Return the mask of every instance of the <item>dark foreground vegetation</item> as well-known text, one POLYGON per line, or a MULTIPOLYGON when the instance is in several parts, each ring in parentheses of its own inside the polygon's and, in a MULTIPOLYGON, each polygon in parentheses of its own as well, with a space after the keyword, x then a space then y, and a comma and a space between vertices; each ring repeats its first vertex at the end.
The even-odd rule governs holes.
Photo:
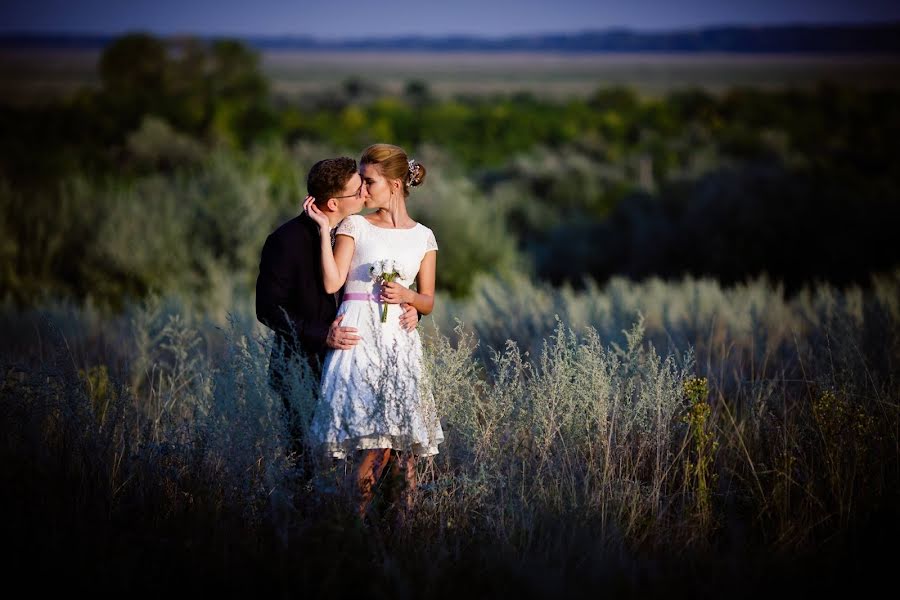
MULTIPOLYGON (((709 282, 631 284, 619 279, 603 289, 561 296, 551 288, 513 281, 534 303, 502 299, 487 281, 456 314, 481 315, 448 336, 426 327, 430 378, 448 438, 435 460, 419 464, 418 510, 412 519, 399 525, 384 480, 370 524, 361 527, 338 483, 344 465, 304 467, 291 456, 279 400, 267 386, 268 340, 245 329, 253 316, 237 314, 228 328, 213 327, 171 302, 152 302, 112 319, 81 308, 59 306, 6 315, 2 327, 20 342, 5 341, 2 357, 2 483, 6 541, 15 549, 10 569, 16 574, 33 565, 53 565, 55 584, 97 592, 223 591, 334 594, 363 590, 371 594, 488 595, 511 592, 529 598, 595 594, 753 597, 761 593, 867 592, 890 579, 898 527, 900 311, 897 276, 873 281, 870 290, 818 287, 790 301, 762 281, 731 291, 709 282), (547 324, 542 309, 549 299, 573 328, 547 324)), ((307 416, 317 393, 307 370, 289 367, 293 405, 307 416)))

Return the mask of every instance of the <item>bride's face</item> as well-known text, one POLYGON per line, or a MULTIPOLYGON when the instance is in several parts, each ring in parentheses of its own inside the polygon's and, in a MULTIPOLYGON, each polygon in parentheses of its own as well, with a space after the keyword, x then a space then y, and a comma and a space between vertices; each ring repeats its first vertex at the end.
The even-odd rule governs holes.
POLYGON ((374 209, 388 207, 392 193, 397 194, 399 190, 398 180, 389 180, 382 175, 377 165, 362 163, 360 166, 359 172, 369 194, 365 204, 366 208, 374 209))

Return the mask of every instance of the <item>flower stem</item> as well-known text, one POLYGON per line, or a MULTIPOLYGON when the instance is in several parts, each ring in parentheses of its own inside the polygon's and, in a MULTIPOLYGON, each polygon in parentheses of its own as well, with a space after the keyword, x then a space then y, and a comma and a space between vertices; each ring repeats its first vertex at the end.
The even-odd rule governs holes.
MULTIPOLYGON (((387 302, 382 302, 382 307, 381 322, 386 324, 388 306, 387 302)), ((395 278, 396 274, 394 273, 386 273, 382 275, 383 282, 391 282, 395 278)))

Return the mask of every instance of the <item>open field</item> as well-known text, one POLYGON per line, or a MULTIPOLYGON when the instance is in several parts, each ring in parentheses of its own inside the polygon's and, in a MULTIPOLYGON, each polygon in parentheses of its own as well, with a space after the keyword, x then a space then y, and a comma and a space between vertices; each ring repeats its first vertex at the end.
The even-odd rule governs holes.
POLYGON ((439 95, 459 93, 506 93, 525 90, 541 95, 561 96, 589 94, 599 87, 618 85, 633 87, 643 94, 654 95, 683 87, 701 87, 717 92, 738 85, 777 87, 788 85, 813 85, 821 79, 864 86, 900 81, 900 62, 897 58, 789 56, 621 54, 586 54, 460 53, 448 54, 320 53, 281 52, 264 55, 264 69, 274 81, 276 91, 286 94, 297 94, 330 86, 355 75, 376 81, 391 90, 400 90, 405 82, 412 79, 426 80, 439 95))
MULTIPOLYGON (((864 87, 895 86, 900 79, 900 58, 893 56, 847 56, 695 54, 668 54, 428 53, 275 51, 262 53, 262 69, 272 82, 275 94, 290 98, 335 87, 353 76, 373 81, 389 92, 400 92, 408 80, 425 80, 436 94, 444 96, 460 93, 489 94, 526 90, 546 97, 583 96, 602 86, 630 86, 644 95, 658 95, 677 88, 700 87, 716 93, 737 85, 770 88, 787 86, 806 87, 825 81, 864 87)), ((96 67, 99 50, 5 50, 0 53, 0 94, 6 103, 34 102, 69 93, 83 84, 97 85, 96 67)))

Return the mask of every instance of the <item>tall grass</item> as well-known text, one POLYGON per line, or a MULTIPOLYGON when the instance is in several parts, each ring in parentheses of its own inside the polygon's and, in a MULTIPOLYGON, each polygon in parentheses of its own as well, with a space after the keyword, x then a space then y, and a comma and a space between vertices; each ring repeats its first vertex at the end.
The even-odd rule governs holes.
MULTIPOLYGON (((119 589, 139 581, 153 588, 177 577, 235 586, 251 573, 268 588, 345 592, 354 583, 342 574, 366 569, 366 585, 457 593, 465 584, 484 594, 501 578, 528 596, 599 585, 623 589, 683 588, 702 579, 725 590, 757 583, 762 570, 777 578, 798 564, 814 567, 823 586, 880 565, 874 544, 897 530, 900 413, 897 372, 900 349, 900 273, 875 278, 870 289, 815 287, 789 299, 763 279, 728 289, 704 280, 630 282, 619 280, 581 292, 551 288, 521 279, 481 280, 471 301, 447 301, 425 325, 427 372, 447 438, 436 458, 420 461, 417 511, 410 523, 394 526, 387 496, 368 530, 355 525, 340 464, 304 468, 294 461, 281 400, 268 385, 270 339, 245 312, 217 324, 174 303, 152 302, 107 319, 86 308, 58 306, 27 312, 5 311, 2 383, 4 488, 8 527, 25 548, 18 560, 46 557, 64 561, 73 576, 119 589)), ((302 414, 314 409, 317 385, 300 360, 289 368, 289 400, 302 414)))

